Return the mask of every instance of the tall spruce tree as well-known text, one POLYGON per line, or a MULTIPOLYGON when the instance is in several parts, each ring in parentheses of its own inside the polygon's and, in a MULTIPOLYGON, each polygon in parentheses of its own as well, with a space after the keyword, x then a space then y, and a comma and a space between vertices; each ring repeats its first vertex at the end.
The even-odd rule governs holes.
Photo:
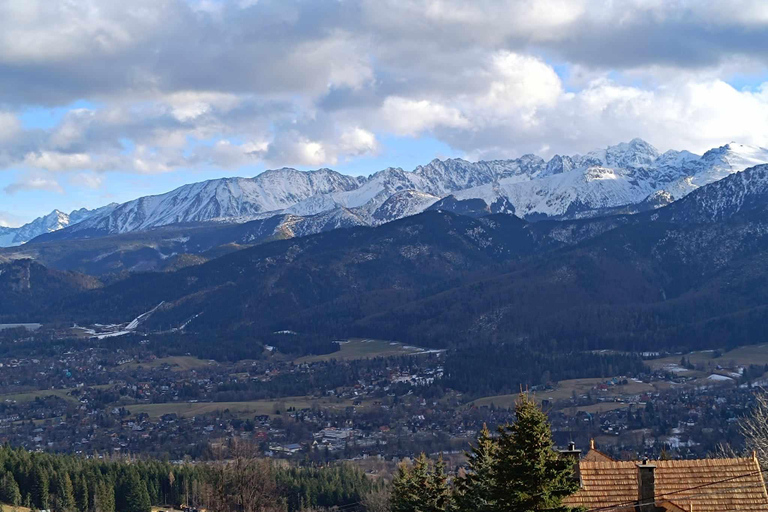
POLYGON ((73 485, 70 477, 67 472, 62 472, 56 477, 55 496, 55 510, 58 512, 74 512, 76 508, 76 504, 73 485))
POLYGON ((444 512, 452 509, 452 496, 451 489, 448 484, 445 469, 445 463, 441 454, 437 461, 429 472, 427 484, 426 488, 427 492, 427 506, 423 512, 444 512))
POLYGON ((82 473, 76 481, 75 490, 75 497, 77 509, 80 512, 88 512, 90 504, 90 496, 88 484, 85 477, 82 473))
POLYGON ((550 428, 546 416, 534 401, 525 394, 521 394, 515 406, 516 420, 512 425, 499 427, 498 447, 493 471, 495 478, 491 495, 495 503, 494 509, 498 512, 564 512, 570 509, 562 504, 562 499, 577 490, 578 485, 573 478, 573 462, 564 458, 555 450, 550 428))
POLYGON ((464 475, 457 478, 455 482, 455 496, 456 508, 460 511, 495 512, 496 502, 492 495, 496 480, 495 473, 496 450, 497 452, 496 442, 492 437, 486 425, 484 425, 475 444, 467 454, 467 469, 464 475))
POLYGON ((115 495, 114 488, 111 482, 99 481, 96 486, 94 494, 94 508, 95 512, 115 512, 115 495))
POLYGON ((413 472, 406 464, 405 462, 401 462, 398 466, 397 471, 393 479, 390 503, 392 512, 412 512, 419 508, 420 493, 414 477, 413 472))
POLYGON ((11 472, 6 472, 0 480, 0 501, 11 505, 18 506, 22 504, 22 498, 19 486, 11 472))
POLYGON ((32 505, 40 509, 49 509, 49 495, 50 483, 48 473, 39 465, 35 465, 33 470, 32 479, 32 505))
POLYGON ((151 504, 149 495, 146 484, 139 476, 136 471, 130 471, 127 481, 124 485, 124 512, 151 512, 151 504))

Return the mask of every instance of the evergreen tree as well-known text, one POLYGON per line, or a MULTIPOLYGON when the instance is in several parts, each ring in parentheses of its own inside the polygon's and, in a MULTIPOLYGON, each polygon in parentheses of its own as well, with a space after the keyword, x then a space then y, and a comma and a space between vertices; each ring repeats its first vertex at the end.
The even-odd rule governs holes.
POLYGON ((515 424, 499 427, 498 449, 494 466, 495 481, 491 495, 496 504, 494 509, 499 512, 535 512, 540 511, 557 512, 569 510, 562 503, 562 499, 577 490, 578 486, 573 479, 573 462, 564 458, 555 450, 550 428, 546 416, 534 401, 525 394, 521 394, 515 406, 516 418, 515 424))
POLYGON ((124 501, 125 503, 124 512, 151 512, 151 504, 149 495, 146 484, 135 471, 130 471, 129 476, 124 488, 124 501))
POLYGON ((61 472, 56 479, 55 500, 55 508, 57 512, 74 512, 76 505, 73 486, 70 476, 67 472, 61 472))
POLYGON ((407 466, 405 462, 401 462, 393 479, 392 486, 392 492, 390 501, 392 512, 412 512, 419 509, 419 501, 420 495, 419 490, 414 478, 413 471, 407 466))
POLYGON ((90 498, 88 484, 85 476, 81 475, 76 481, 75 492, 75 499, 78 512, 89 512, 90 498))
POLYGON ((477 512, 494 512, 496 503, 492 496, 495 483, 495 476, 494 471, 496 452, 496 443, 485 424, 482 429, 476 443, 466 455, 468 470, 464 476, 456 479, 455 488, 455 494, 456 506, 458 510, 473 510, 477 512))
POLYGON ((49 487, 50 483, 48 474, 43 467, 35 464, 32 477, 32 504, 39 509, 49 509, 49 487))
POLYGON ((11 472, 6 472, 0 480, 0 501, 11 505, 18 506, 22 504, 22 498, 19 486, 11 472))
POLYGON ((115 494, 112 485, 103 481, 99 481, 94 492, 94 506, 95 512, 115 512, 115 494))
POLYGON ((423 512, 444 512, 452 508, 452 496, 445 472, 445 463, 441 454, 434 466, 429 473, 428 478, 428 483, 426 487, 427 493, 427 506, 423 512))
POLYGON ((415 461, 413 468, 409 469, 404 463, 400 465, 393 481, 391 500, 391 512, 444 512, 450 509, 452 503, 450 490, 445 473, 445 467, 441 456, 436 464, 432 465, 426 455, 422 453, 415 461))

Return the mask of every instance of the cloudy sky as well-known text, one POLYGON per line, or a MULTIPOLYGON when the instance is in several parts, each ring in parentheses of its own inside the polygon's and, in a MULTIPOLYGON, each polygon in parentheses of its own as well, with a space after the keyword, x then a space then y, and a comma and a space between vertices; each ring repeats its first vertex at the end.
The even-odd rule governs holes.
POLYGON ((53 209, 71 210, 163 192, 187 182, 232 175, 252 176, 268 168, 288 166, 304 169, 330 167, 352 174, 367 174, 391 165, 410 169, 435 157, 504 158, 531 152, 547 157, 555 153, 578 153, 641 136, 662 150, 673 148, 698 152, 733 141, 768 147, 768 2, 757 0, 230 0, 0 0, 0 225, 17 225, 53 209))

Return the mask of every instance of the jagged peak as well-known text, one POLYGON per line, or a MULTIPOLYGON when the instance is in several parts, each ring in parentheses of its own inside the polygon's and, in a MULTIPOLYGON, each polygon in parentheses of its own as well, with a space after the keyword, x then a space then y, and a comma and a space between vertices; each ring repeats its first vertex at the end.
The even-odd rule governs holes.
POLYGON ((732 142, 706 153, 708 160, 686 151, 667 151, 662 155, 648 142, 639 137, 588 153, 584 156, 557 154, 547 161, 530 152, 515 159, 469 161, 462 158, 435 159, 408 172, 398 167, 389 167, 367 176, 349 176, 325 167, 306 171, 288 167, 267 170, 252 178, 223 178, 185 185, 167 193, 143 197, 118 206, 95 217, 78 214, 64 222, 65 213, 54 213, 48 223, 52 226, 61 218, 61 225, 78 223, 78 227, 68 228, 71 233, 87 229, 115 233, 141 230, 168 224, 229 218, 241 221, 285 213, 312 215, 340 207, 348 208, 357 214, 370 215, 391 196, 415 204, 428 197, 436 198, 456 194, 465 199, 476 196, 491 199, 504 196, 523 216, 537 214, 553 216, 566 214, 574 201, 582 208, 600 208, 636 203, 661 187, 666 187, 677 199, 701 186, 758 163, 768 162, 768 151, 732 142))

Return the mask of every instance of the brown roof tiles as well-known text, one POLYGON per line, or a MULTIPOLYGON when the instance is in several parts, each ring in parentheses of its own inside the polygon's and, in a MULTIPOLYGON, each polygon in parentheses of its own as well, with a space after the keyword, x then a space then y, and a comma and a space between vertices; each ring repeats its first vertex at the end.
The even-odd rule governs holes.
MULTIPOLYGON (((728 459, 675 460, 655 461, 655 493, 657 506, 676 511, 689 511, 692 504, 694 512, 768 512, 768 497, 759 466, 755 458, 732 458, 728 459)), ((633 510, 638 494, 638 475, 637 462, 627 461, 586 460, 589 455, 579 463, 582 488, 564 501, 570 507, 583 507, 588 510, 609 508, 613 511, 633 510)))

